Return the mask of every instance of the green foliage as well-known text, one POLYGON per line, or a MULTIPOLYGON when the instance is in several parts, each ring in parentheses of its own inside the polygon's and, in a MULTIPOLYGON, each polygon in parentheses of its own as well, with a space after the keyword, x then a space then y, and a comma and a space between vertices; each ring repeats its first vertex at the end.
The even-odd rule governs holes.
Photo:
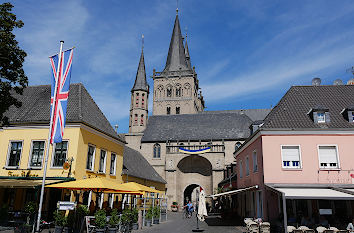
POLYGON ((149 208, 145 214, 145 219, 150 220, 152 219, 153 214, 153 210, 151 207, 150 210, 149 208))
POLYGON ((66 226, 73 227, 76 221, 75 211, 69 211, 69 213, 67 217, 66 226))
POLYGON ((26 213, 33 214, 37 212, 37 208, 38 206, 36 202, 31 201, 27 203, 24 210, 26 213))
POLYGON ((80 218, 81 218, 88 215, 89 214, 89 210, 87 206, 85 205, 78 205, 76 209, 76 213, 79 219, 80 218))
POLYGON ((155 206, 152 210, 153 217, 156 218, 160 218, 160 207, 159 206, 155 206))
POLYGON ((8 124, 8 118, 3 114, 13 105, 20 108, 21 102, 16 98, 14 94, 22 94, 24 89, 28 84, 28 79, 24 72, 23 67, 24 58, 28 55, 19 47, 12 30, 16 28, 22 28, 24 24, 21 20, 17 20, 16 15, 12 11, 13 5, 10 3, 4 3, 0 5, 0 124, 8 124))
POLYGON ((122 213, 122 217, 121 218, 123 225, 126 225, 131 223, 132 221, 132 213, 130 209, 124 209, 122 213))
POLYGON ((137 223, 138 222, 138 218, 139 210, 137 208, 133 208, 131 212, 131 218, 133 223, 137 223))
POLYGON ((95 216, 95 223, 97 227, 102 229, 103 228, 104 228, 107 223, 106 217, 106 213, 104 209, 99 209, 101 210, 96 211, 95 216))
POLYGON ((172 205, 178 206, 177 205, 179 204, 175 201, 171 203, 173 204, 172 205))
POLYGON ((111 226, 115 226, 119 224, 120 218, 119 213, 118 215, 118 211, 117 209, 113 209, 111 212, 111 217, 109 221, 109 225, 111 226))
POLYGON ((64 212, 60 211, 56 211, 54 212, 54 216, 55 224, 58 226, 65 226, 67 224, 67 220, 64 214, 64 212))

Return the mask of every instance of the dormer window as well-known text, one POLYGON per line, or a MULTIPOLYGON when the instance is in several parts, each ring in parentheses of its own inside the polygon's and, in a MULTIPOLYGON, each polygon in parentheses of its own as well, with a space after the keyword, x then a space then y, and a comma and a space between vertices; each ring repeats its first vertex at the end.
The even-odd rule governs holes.
POLYGON ((317 123, 325 123, 326 122, 325 119, 325 112, 317 112, 317 123))
POLYGON ((354 122, 354 112, 352 110, 351 115, 351 122, 354 122))
POLYGON ((354 106, 350 106, 350 107, 343 109, 341 113, 343 116, 345 120, 346 120, 350 123, 354 123, 354 106))

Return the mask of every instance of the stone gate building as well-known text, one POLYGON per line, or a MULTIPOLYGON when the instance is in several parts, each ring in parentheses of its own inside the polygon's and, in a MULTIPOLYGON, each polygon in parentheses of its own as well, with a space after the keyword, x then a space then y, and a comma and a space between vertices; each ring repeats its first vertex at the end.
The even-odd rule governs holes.
POLYGON ((131 91, 131 101, 129 127, 129 132, 125 136, 128 146, 140 152, 167 182, 167 194, 170 204, 175 200, 181 205, 187 199, 191 199, 192 190, 201 185, 208 194, 212 194, 223 177, 223 170, 225 166, 234 162, 233 152, 250 136, 250 126, 260 124, 271 109, 254 109, 219 111, 204 111, 205 103, 199 85, 199 81, 194 67, 192 67, 187 43, 183 38, 177 13, 175 21, 165 67, 162 72, 153 71, 153 90, 150 90, 146 80, 146 76, 143 49, 142 51, 134 85, 131 91), (148 98, 151 93, 153 100, 153 113, 148 118, 148 98))

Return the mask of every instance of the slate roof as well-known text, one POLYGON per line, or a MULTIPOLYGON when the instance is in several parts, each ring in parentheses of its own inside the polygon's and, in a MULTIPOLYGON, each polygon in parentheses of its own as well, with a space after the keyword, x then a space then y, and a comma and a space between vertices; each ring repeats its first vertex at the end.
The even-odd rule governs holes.
POLYGON ((144 54, 142 49, 140 59, 137 71, 135 82, 133 87, 131 91, 141 90, 149 92, 149 86, 146 80, 146 75, 144 59, 144 54))
POLYGON ((166 184, 166 182, 156 171, 142 155, 141 153, 125 145, 123 159, 123 164, 124 168, 122 172, 122 174, 126 174, 129 176, 133 176, 139 178, 146 179, 152 181, 154 181, 166 184), (139 166, 136 165, 138 164, 139 166))
MULTIPOLYGON (((66 123, 83 123, 116 139, 123 141, 116 133, 107 119, 90 95, 82 83, 78 83, 70 85, 70 89, 67 108, 67 116, 66 123)), ((5 114, 9 119, 10 125, 21 124, 49 124, 50 114, 51 85, 40 85, 38 86, 29 86, 24 89, 23 95, 14 95, 22 102, 22 106, 19 108, 12 106, 5 114)))
POLYGON ((316 129, 323 128, 330 129, 347 128, 354 129, 354 124, 347 121, 341 113, 343 109, 349 108, 354 105, 354 85, 333 85, 329 86, 292 86, 265 119, 264 124, 261 128, 264 129, 316 129), (318 124, 313 122, 308 113, 313 109, 319 108, 319 106, 325 107, 329 110, 330 118, 330 122, 318 124))
POLYGON ((246 115, 253 121, 263 121, 272 109, 243 109, 241 110, 230 110, 212 111, 203 111, 199 113, 202 114, 217 114, 222 113, 220 114, 227 113, 237 113, 242 114, 242 113, 246 115))
POLYGON ((142 142, 164 142, 168 140, 179 140, 183 141, 192 140, 217 140, 244 139, 250 136, 249 126, 253 121, 247 115, 236 112, 211 112, 204 114, 199 113, 195 114, 167 115, 149 116, 147 127, 144 132, 144 136, 142 138, 142 142))

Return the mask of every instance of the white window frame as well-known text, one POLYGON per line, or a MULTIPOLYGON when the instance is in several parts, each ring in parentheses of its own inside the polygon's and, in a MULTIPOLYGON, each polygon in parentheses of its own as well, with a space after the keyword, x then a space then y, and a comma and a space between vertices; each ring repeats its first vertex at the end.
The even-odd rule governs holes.
POLYGON ((117 153, 113 152, 111 152, 110 168, 110 175, 111 175, 115 176, 116 174, 116 169, 117 157, 117 153), (114 166, 114 170, 112 174, 111 172, 111 167, 112 163, 111 165, 112 157, 112 155, 115 155, 114 166))
POLYGON ((250 160, 249 162, 249 156, 247 155, 245 159, 245 174, 247 178, 250 174, 250 168, 249 164, 250 160))
POLYGON ((281 164, 283 169, 292 170, 302 169, 302 160, 301 145, 297 144, 298 145, 294 144, 293 145, 285 144, 287 145, 282 145, 280 146, 281 152, 281 164), (285 146, 295 146, 299 147, 299 167, 295 167, 289 166, 290 167, 284 166, 283 148, 285 146))
POLYGON ((317 118, 317 123, 325 123, 326 121, 326 115, 325 111, 318 111, 316 112, 317 118), (323 114, 323 120, 320 121, 319 114, 323 114))
POLYGON ((87 149, 88 147, 86 159, 86 164, 85 166, 87 171, 94 171, 95 165, 96 149, 97 149, 95 145, 89 143, 87 149), (89 149, 90 145, 91 147, 95 147, 94 148, 93 158, 91 164, 91 169, 88 169, 87 166, 87 162, 89 149))
POLYGON ((106 149, 102 149, 101 147, 100 152, 99 159, 99 163, 98 172, 104 174, 106 173, 106 167, 107 155, 107 151, 106 149), (103 164, 103 171, 100 171, 101 157, 101 152, 104 151, 105 151, 105 156, 103 164))
POLYGON ((258 161, 257 150, 254 150, 252 153, 253 170, 253 173, 258 172, 258 161))
POLYGON ((31 139, 31 144, 29 157, 28 164, 28 168, 35 169, 42 169, 43 167, 44 159, 46 155, 46 151, 47 141, 43 139, 37 139, 39 140, 34 139, 32 141, 31 139), (42 160, 42 166, 39 167, 35 166, 31 166, 32 157, 33 149, 33 142, 39 142, 37 141, 44 142, 44 152, 42 160))
POLYGON ((341 168, 339 156, 338 145, 336 144, 319 144, 317 145, 318 155, 318 160, 319 164, 318 162, 319 168, 321 170, 341 170, 341 168), (321 167, 320 154, 320 146, 334 146, 336 148, 337 164, 338 164, 337 167, 333 168, 329 167, 321 167))
MULTIPOLYGON (((57 143, 54 143, 52 147, 51 165, 51 167, 49 168, 54 169, 63 169, 63 167, 54 166, 53 164, 54 162, 55 152, 55 148, 57 143)), ((67 139, 63 139, 62 142, 67 142, 67 151, 66 160, 68 159, 69 147, 69 140, 67 139)))
POLYGON ((7 156, 6 162, 6 166, 5 166, 6 168, 17 169, 20 167, 21 163, 22 156, 23 150, 24 140, 10 140, 9 142, 7 156), (22 143, 20 157, 19 161, 19 165, 17 166, 10 166, 8 165, 9 163, 11 148, 13 146, 11 146, 13 142, 20 142, 22 143))
POLYGON ((239 177, 242 178, 243 178, 243 164, 242 160, 240 160, 239 169, 239 177))
POLYGON ((354 111, 352 111, 351 117, 351 121, 349 122, 354 122, 354 111))

